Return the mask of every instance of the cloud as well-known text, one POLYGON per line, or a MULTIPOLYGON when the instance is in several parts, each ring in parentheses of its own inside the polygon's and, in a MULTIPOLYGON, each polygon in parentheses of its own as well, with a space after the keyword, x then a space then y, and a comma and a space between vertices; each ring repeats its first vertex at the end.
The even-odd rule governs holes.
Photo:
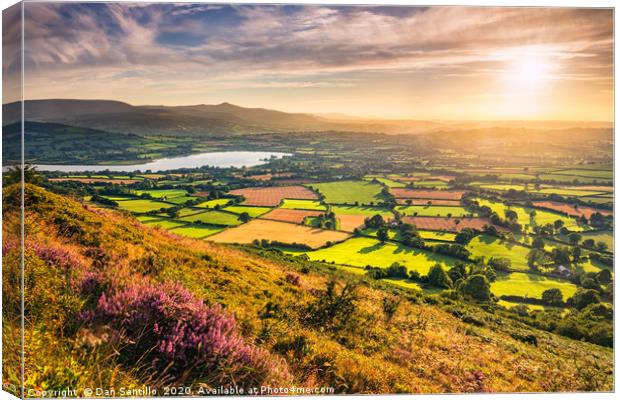
POLYGON ((120 79, 148 87, 198 87, 202 90, 227 87, 269 88, 350 87, 355 85, 335 81, 347 74, 377 80, 401 74, 422 79, 449 79, 492 78, 502 73, 518 54, 514 49, 534 49, 557 67, 554 80, 596 83, 605 86, 612 84, 613 30, 612 11, 607 9, 537 8, 316 6, 95 3, 26 3, 26 59, 27 81, 31 82, 30 93, 37 94, 36 84, 46 81, 56 90, 75 90, 79 82, 113 87, 109 79, 120 79))

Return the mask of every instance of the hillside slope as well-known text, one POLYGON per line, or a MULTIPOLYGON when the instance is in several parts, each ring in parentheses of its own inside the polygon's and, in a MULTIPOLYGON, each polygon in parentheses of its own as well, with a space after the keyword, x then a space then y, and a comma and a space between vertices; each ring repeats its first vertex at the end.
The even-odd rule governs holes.
MULTIPOLYGON (((257 254, 230 247, 182 238, 160 229, 146 228, 132 218, 116 212, 88 207, 28 184, 25 189, 26 203, 26 344, 26 388, 106 387, 115 388, 183 382, 197 388, 233 383, 246 388, 268 384, 272 386, 332 387, 343 393, 555 391, 612 390, 613 355, 612 350, 538 331, 473 306, 446 303, 414 292, 366 283, 321 265, 273 253, 257 254)), ((14 290, 19 274, 19 186, 4 189, 3 267, 4 335, 6 348, 19 342, 18 320, 10 311, 19 308, 18 292, 14 290)), ((5 350, 4 382, 16 382, 20 361, 5 350)))

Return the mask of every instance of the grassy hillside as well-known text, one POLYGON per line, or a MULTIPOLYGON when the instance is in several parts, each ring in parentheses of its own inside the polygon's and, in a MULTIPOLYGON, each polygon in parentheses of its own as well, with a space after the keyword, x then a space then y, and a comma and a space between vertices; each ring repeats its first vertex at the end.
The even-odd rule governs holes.
MULTIPOLYGON (((26 273, 25 307, 26 388, 59 389, 69 387, 137 388, 147 383, 159 388, 169 383, 190 383, 195 390, 234 383, 247 389, 267 384, 276 387, 333 387, 336 393, 552 391, 612 390, 613 353, 609 349, 536 330, 482 308, 370 281, 324 265, 267 250, 245 250, 177 236, 162 229, 145 227, 133 218, 114 211, 91 208, 28 184, 25 189, 26 273)), ((4 382, 18 383, 19 363, 16 353, 5 350, 19 343, 19 319, 10 311, 19 308, 19 295, 15 288, 19 274, 19 186, 4 189, 3 262, 4 382)))

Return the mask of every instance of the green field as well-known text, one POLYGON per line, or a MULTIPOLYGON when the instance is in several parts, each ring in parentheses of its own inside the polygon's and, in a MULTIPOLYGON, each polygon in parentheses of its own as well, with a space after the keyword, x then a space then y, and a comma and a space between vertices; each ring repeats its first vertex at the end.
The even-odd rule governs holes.
MULTIPOLYGON (((601 242, 605 243, 608 247, 609 251, 613 251, 614 247, 613 232, 609 231, 592 231, 588 232, 581 232, 582 237, 582 241, 588 239, 592 239, 596 242, 601 242)), ((561 240, 567 241, 567 238, 561 236, 561 240)))
POLYGON ((144 213, 148 212, 172 207, 172 205, 165 203, 153 200, 143 199, 137 199, 135 200, 127 200, 118 202, 118 208, 124 210, 135 213, 144 213))
POLYGON ((571 169, 566 170, 552 171, 553 174, 564 175, 573 175, 594 178, 601 180, 613 180, 613 170, 593 170, 571 169))
POLYGON ((540 180, 552 180, 557 182, 566 183, 571 183, 576 182, 581 183, 585 183, 604 182, 609 180, 604 179, 600 179, 589 177, 571 175, 551 174, 544 174, 540 175, 540 180))
POLYGON ((326 206, 321 204, 319 201, 312 200, 290 199, 284 199, 281 204, 280 208, 288 209, 311 210, 323 211, 326 210, 326 206))
POLYGON ((235 205, 233 206, 229 206, 223 209, 223 210, 237 214, 241 214, 247 212, 250 217, 254 218, 264 214, 272 210, 272 209, 268 207, 248 206, 243 206, 235 205))
POLYGON ((597 204, 612 204, 613 202, 613 197, 601 196, 597 196, 595 197, 581 197, 580 200, 587 201, 597 204))
POLYGON ((450 241, 454 241, 456 235, 453 233, 442 232, 438 231, 434 231, 418 230, 418 232, 423 239, 434 240, 450 241))
POLYGON ((147 225, 152 226, 154 226, 166 229, 170 229, 177 228, 188 224, 185 222, 178 221, 164 218, 159 218, 161 219, 154 219, 143 222, 147 225))
POLYGON ((216 225, 233 226, 242 224, 237 215, 230 213, 218 211, 208 211, 202 213, 190 215, 178 219, 181 221, 192 222, 200 222, 206 224, 216 225))
POLYGON ((542 188, 538 190, 534 190, 533 188, 529 191, 533 193, 548 194, 556 194, 562 196, 574 196, 578 197, 583 196, 588 196, 603 193, 602 191, 598 191, 586 190, 575 189, 555 188, 548 187, 546 188, 542 188))
POLYGON ((556 278, 544 277, 539 275, 515 272, 508 274, 498 274, 496 281, 491 283, 491 292, 497 296, 510 295, 541 299, 543 291, 553 288, 561 289, 565 300, 576 292, 577 288, 574 284, 556 278))
POLYGON ((170 232, 180 235, 192 238, 203 238, 212 235, 221 231, 225 228, 217 226, 199 225, 190 225, 192 224, 170 230, 170 232))
POLYGON ((407 216, 411 216, 415 215, 420 216, 435 216, 446 217, 450 216, 455 217, 459 217, 466 216, 473 213, 463 207, 455 206, 421 206, 416 205, 414 206, 398 206, 394 209, 398 212, 407 216))
POLYGON ((384 208, 379 207, 365 206, 332 206, 331 211, 338 215, 350 215, 373 216, 378 214, 386 218, 393 218, 394 214, 390 211, 384 208))
POLYGON ((152 198, 157 199, 173 199, 171 198, 186 196, 188 191, 180 189, 153 189, 151 190, 137 190, 135 191, 137 195, 147 194, 151 196, 152 198))
POLYGON ((436 254, 418 249, 411 248, 389 242, 382 245, 378 240, 367 238, 353 238, 330 247, 304 253, 309 256, 311 260, 320 261, 333 262, 339 264, 363 267, 368 265, 385 268, 390 266, 393 262, 398 262, 405 266, 410 270, 415 270, 423 275, 427 274, 429 270, 434 264, 439 263, 445 266, 449 266, 454 264, 456 260, 450 257, 436 254))
POLYGON ((363 204, 367 205, 371 203, 377 203, 384 200, 381 194, 383 187, 379 184, 363 181, 337 181, 333 182, 312 184, 309 186, 323 194, 327 203, 334 204, 363 204))
POLYGON ((224 206, 233 200, 229 198, 221 198, 219 199, 215 199, 206 201, 198 204, 193 207, 208 208, 213 208, 216 206, 220 206, 220 207, 224 206))
POLYGON ((575 231, 582 231, 583 229, 574 218, 568 217, 559 213, 541 209, 536 209, 528 207, 514 206, 509 206, 502 203, 479 198, 477 200, 480 206, 486 206, 498 214, 501 218, 505 218, 505 211, 509 209, 516 212, 518 216, 517 222, 523 226, 530 225, 530 232, 532 227, 537 225, 541 226, 549 223, 552 224, 557 220, 562 220, 566 228, 575 231), (536 213, 534 219, 530 218, 530 212, 534 210, 536 213))
POLYGON ((367 181, 371 181, 374 179, 390 188, 401 188, 406 186, 406 184, 401 182, 386 178, 382 177, 367 176, 363 179, 367 181))
POLYGON ((467 247, 473 257, 483 257, 487 260, 492 257, 501 257, 511 259, 512 269, 519 270, 528 271, 527 259, 530 249, 524 246, 500 241, 500 239, 487 235, 480 235, 471 240, 467 247))

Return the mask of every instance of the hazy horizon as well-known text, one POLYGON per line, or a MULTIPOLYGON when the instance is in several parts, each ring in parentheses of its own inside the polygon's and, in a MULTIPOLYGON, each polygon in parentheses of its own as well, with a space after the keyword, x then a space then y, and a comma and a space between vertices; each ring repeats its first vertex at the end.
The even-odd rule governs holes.
MULTIPOLYGON (((295 113, 334 114, 370 119, 449 121, 506 121, 613 122, 613 22, 611 9, 540 8, 264 5, 125 3, 25 3, 25 99, 63 98, 116 100, 135 105, 160 105, 169 106, 229 103, 251 108, 263 108, 295 113)), ((4 73, 15 73, 15 57, 4 73)), ((14 94, 4 92, 4 99, 16 100, 14 94)))

